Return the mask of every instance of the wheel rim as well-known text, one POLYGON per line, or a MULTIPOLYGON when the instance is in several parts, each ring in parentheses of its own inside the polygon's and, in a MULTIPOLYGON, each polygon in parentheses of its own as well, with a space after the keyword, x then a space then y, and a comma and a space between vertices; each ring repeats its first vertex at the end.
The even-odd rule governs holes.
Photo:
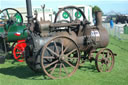
MULTIPOLYGON (((70 12, 67 11, 67 9, 73 9, 80 13, 81 13, 81 15, 83 18, 83 20, 86 20, 85 13, 84 15, 83 11, 80 11, 82 10, 74 6, 68 6, 66 7, 65 7, 59 10, 57 13, 55 17, 54 23, 56 23, 58 18, 59 14, 61 14, 62 11, 63 13, 63 11, 67 13, 69 16, 70 21, 74 20, 73 19, 73 16, 72 18, 70 12)), ((76 16, 78 16, 77 14, 76 16)), ((77 19, 78 19, 78 18, 77 17, 77 19)))
POLYGON ((20 62, 24 62, 24 50, 26 46, 26 43, 22 42, 23 43, 19 43, 14 47, 13 51, 13 55, 16 60, 20 62))
POLYGON ((16 19, 16 23, 18 24, 22 24, 23 22, 23 18, 20 12, 17 10, 13 8, 5 8, 7 9, 3 9, 0 13, 1 16, 5 17, 7 17, 2 20, 7 21, 13 17, 16 19), (13 10, 14 14, 11 13, 13 10))
POLYGON ((107 49, 108 48, 104 48, 102 49, 97 53, 96 58, 96 60, 95 64, 96 62, 96 67, 99 72, 110 72, 112 69, 114 65, 114 56, 111 50, 107 49))
POLYGON ((43 48, 41 59, 41 64, 42 68, 44 71, 50 78, 55 79, 60 79, 64 78, 69 77, 75 72, 79 65, 80 59, 79 50, 77 46, 74 41, 69 38, 65 37, 57 37, 53 39, 48 42, 43 48), (63 40, 68 41, 66 40, 71 41, 70 45, 71 44, 75 46, 75 48, 71 50, 69 47, 71 45, 65 46, 65 43, 62 41, 65 41, 63 40), (51 48, 51 46, 52 44, 53 48, 51 48))

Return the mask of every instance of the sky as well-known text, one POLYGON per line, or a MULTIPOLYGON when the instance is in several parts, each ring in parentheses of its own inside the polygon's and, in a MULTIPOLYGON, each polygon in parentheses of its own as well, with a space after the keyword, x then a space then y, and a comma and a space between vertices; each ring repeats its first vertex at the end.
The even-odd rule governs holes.
MULTIPOLYGON (((44 4, 45 4, 46 8, 54 8, 52 9, 56 11, 59 9, 57 8, 61 6, 74 5, 90 5, 94 6, 96 5, 100 7, 104 13, 105 14, 107 14, 111 12, 112 11, 123 14, 128 14, 128 0, 31 0, 32 2, 32 6, 35 7, 39 7, 44 4)), ((26 0, 0 0, 0 9, 9 8, 26 7, 26 0)))

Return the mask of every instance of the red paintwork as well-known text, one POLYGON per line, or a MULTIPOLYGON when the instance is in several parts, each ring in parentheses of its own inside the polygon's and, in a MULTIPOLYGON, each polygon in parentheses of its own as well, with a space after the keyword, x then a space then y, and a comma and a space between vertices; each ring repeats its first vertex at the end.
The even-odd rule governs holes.
POLYGON ((22 34, 20 33, 15 33, 14 35, 16 36, 20 36, 22 34))
POLYGON ((24 62, 24 50, 26 46, 26 44, 25 40, 18 40, 16 45, 13 50, 13 55, 16 60, 20 62, 24 62))

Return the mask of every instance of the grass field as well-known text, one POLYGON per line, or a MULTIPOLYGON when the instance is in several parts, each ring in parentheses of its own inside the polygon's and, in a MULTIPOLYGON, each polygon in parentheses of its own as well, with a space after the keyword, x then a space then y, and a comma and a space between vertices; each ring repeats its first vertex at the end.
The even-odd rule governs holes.
POLYGON ((108 48, 110 48, 115 53, 117 53, 117 56, 115 58, 115 65, 112 71, 113 72, 101 73, 97 72, 94 62, 91 63, 87 62, 85 64, 82 68, 78 69, 74 75, 69 78, 59 80, 45 79, 45 77, 44 76, 40 74, 36 74, 29 69, 26 65, 27 64, 23 63, 16 62, 13 64, 12 65, 13 60, 9 59, 8 61, 7 59, 5 64, 0 64, 0 85, 128 85, 128 40, 124 41, 119 41, 111 37, 110 42, 108 48))

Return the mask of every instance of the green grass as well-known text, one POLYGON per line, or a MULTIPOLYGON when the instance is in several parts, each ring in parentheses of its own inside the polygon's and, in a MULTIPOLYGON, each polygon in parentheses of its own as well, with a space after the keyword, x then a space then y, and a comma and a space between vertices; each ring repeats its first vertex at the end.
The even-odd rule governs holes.
POLYGON ((13 60, 11 59, 7 59, 5 64, 0 64, 0 85, 128 85, 128 45, 128 40, 124 41, 120 41, 113 38, 111 38, 110 41, 108 48, 110 48, 115 53, 117 53, 117 55, 115 58, 115 64, 113 69, 112 72, 102 73, 97 72, 94 62, 91 63, 87 62, 86 62, 84 66, 77 70, 75 74, 72 76, 68 78, 64 79, 57 80, 53 80, 48 78, 44 78, 48 76, 44 76, 41 74, 36 74, 29 69, 26 65, 27 64, 23 63, 16 62, 13 64, 12 65, 13 60))

